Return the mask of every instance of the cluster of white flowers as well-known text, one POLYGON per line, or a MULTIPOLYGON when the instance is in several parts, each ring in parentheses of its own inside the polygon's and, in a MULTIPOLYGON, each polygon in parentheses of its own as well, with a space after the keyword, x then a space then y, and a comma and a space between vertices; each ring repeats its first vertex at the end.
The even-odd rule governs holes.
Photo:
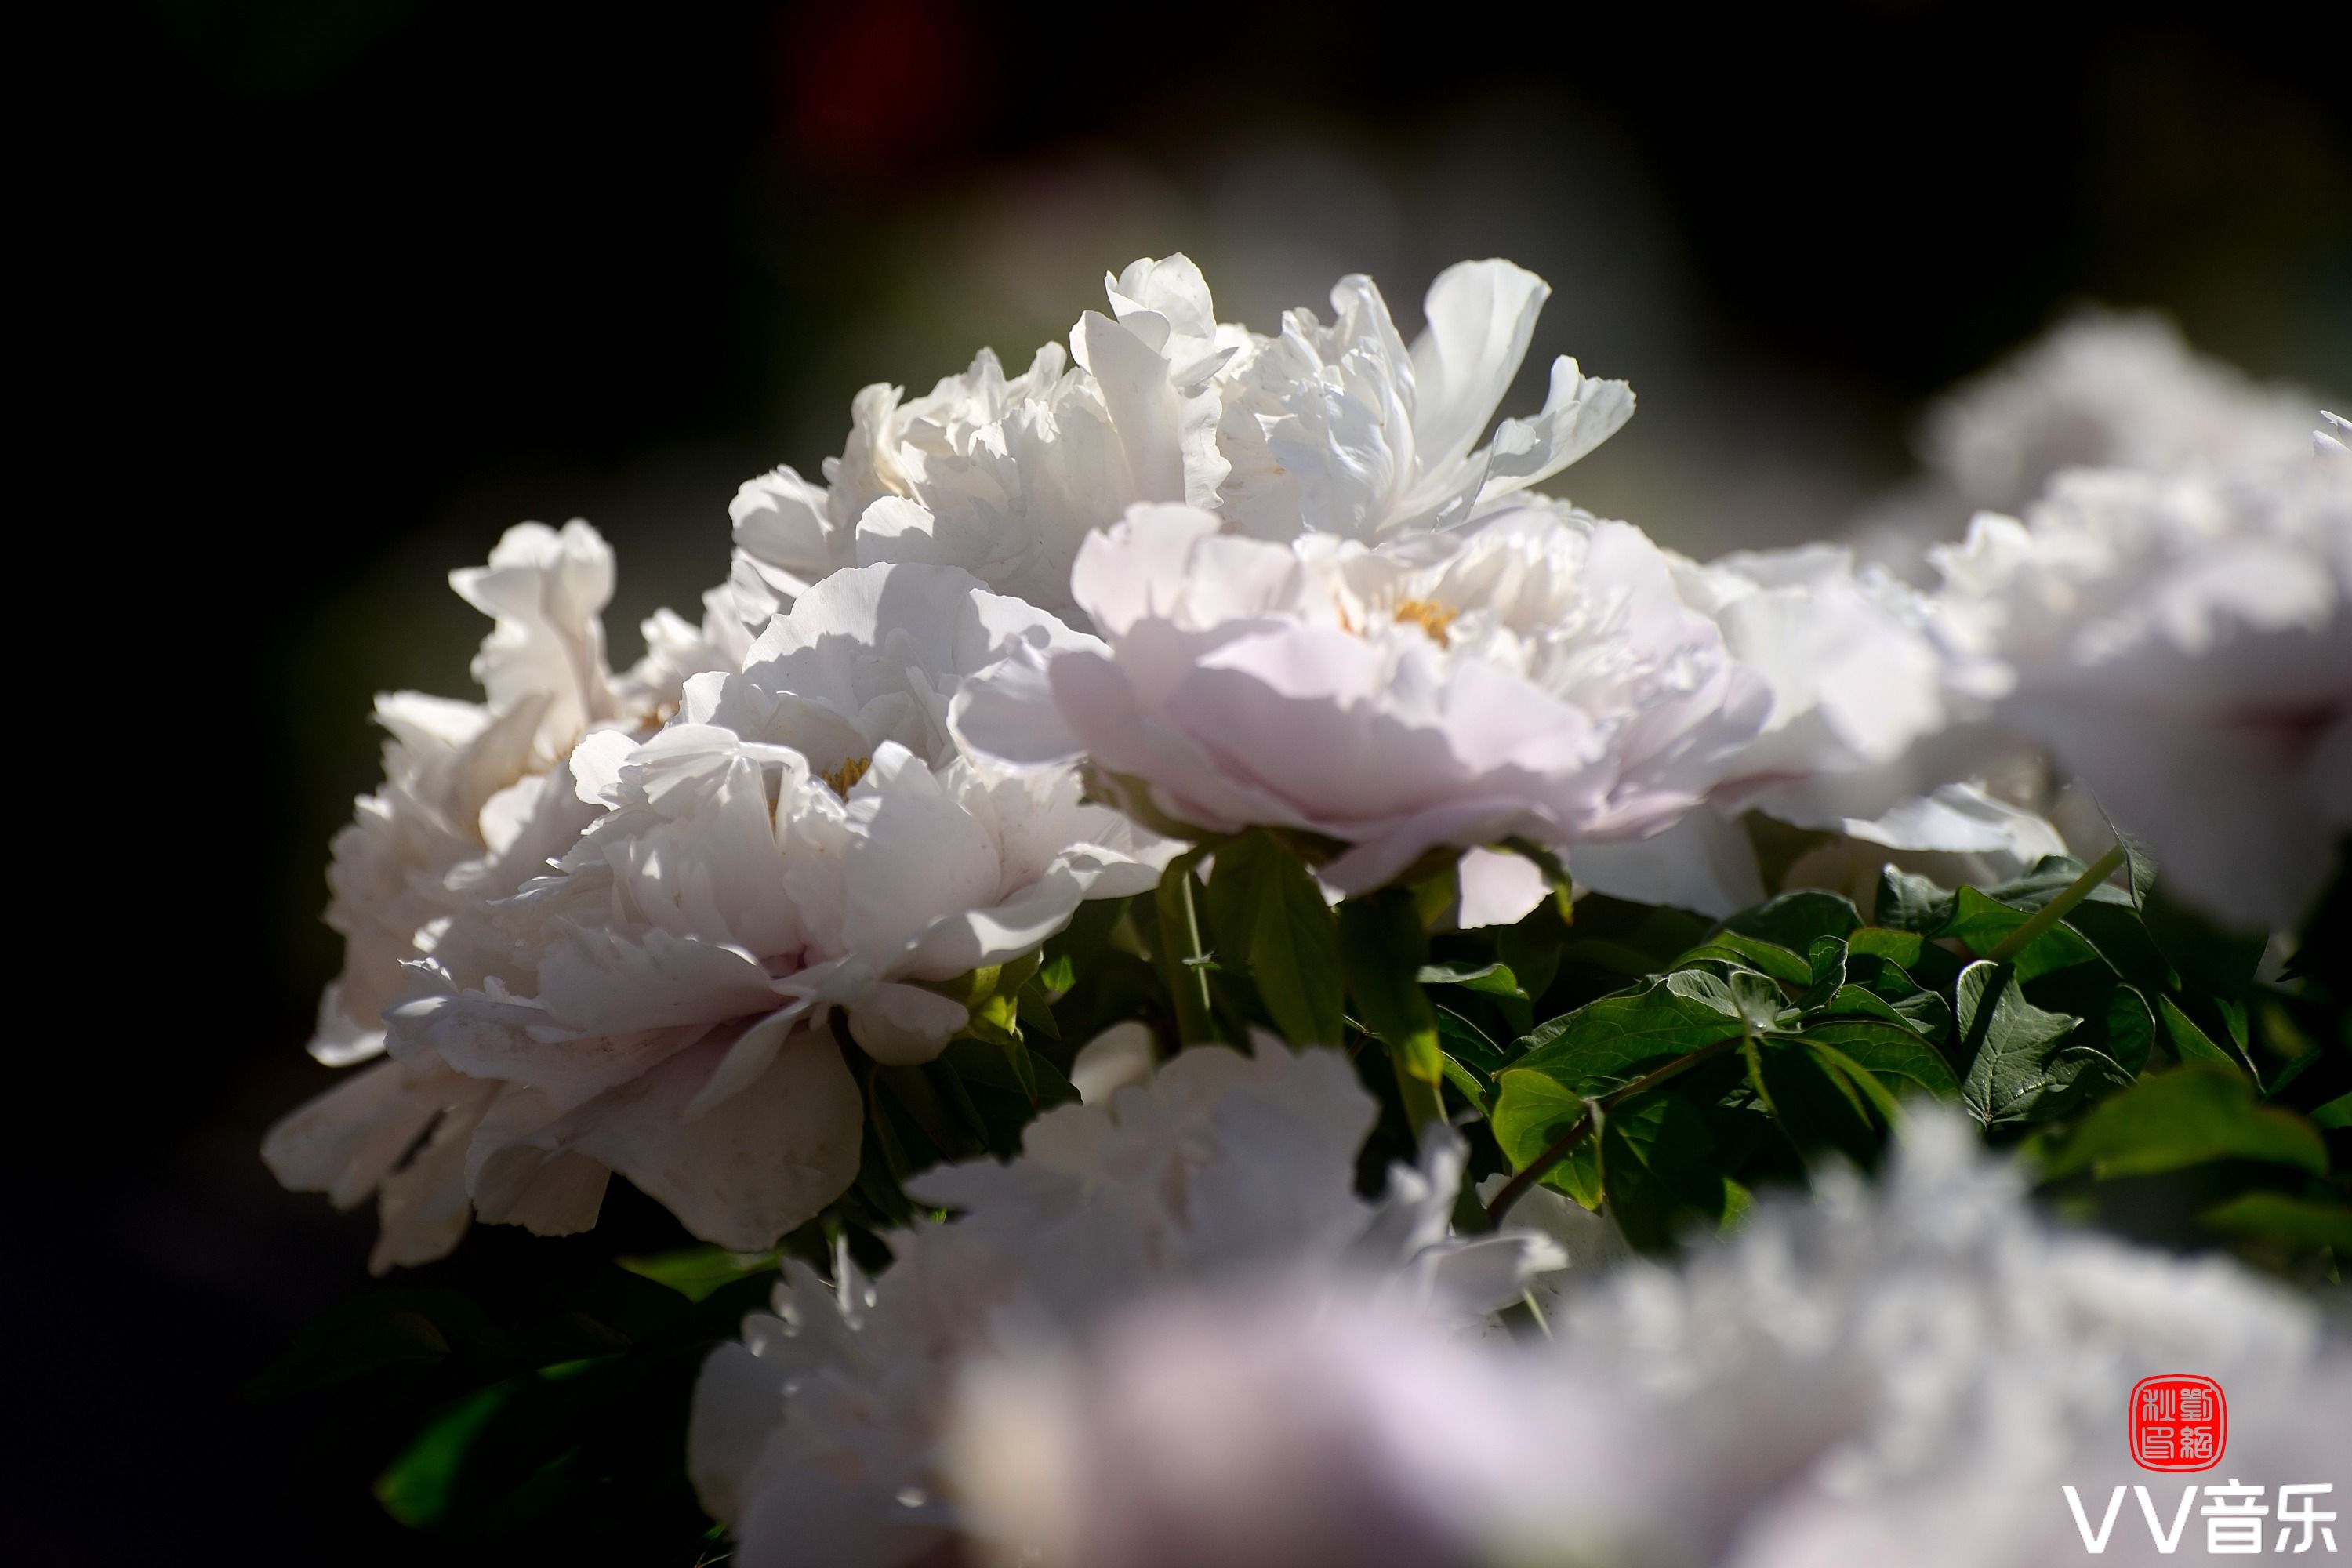
MULTIPOLYGON (((1420 1169, 1392 1170, 1386 1202, 1374 1209, 1353 1194, 1356 1152, 1375 1121, 1376 1106, 1340 1054, 1259 1041, 1255 1058, 1216 1047, 1185 1050, 1149 1080, 1119 1089, 1105 1105, 1066 1106, 1030 1125, 1019 1160, 940 1167, 909 1184, 918 1201, 960 1210, 961 1217, 890 1235, 890 1269, 871 1285, 843 1258, 831 1286, 800 1262, 788 1262, 773 1315, 750 1319, 742 1343, 716 1352, 698 1385, 688 1464, 706 1506, 730 1529, 745 1563, 808 1562, 877 1567, 918 1559, 963 1521, 951 1502, 950 1438, 958 1373, 1071 1339, 1158 1290, 1252 1286, 1380 1297, 1400 1320, 1465 1324, 1523 1291, 1534 1272, 1565 1261, 1541 1236, 1515 1230, 1463 1241, 1446 1236, 1465 1151, 1450 1135, 1432 1141, 1420 1169)), ((994 1465, 1018 1461, 993 1445, 963 1459, 994 1465)))
POLYGON ((1721 916, 1765 892, 1745 814, 1827 832, 1823 880, 1897 854, 1965 856, 2006 873, 2062 847, 2050 824, 1984 786, 2029 744, 2072 769, 2180 863, 2183 889, 2232 920, 2292 921, 2345 811, 2349 464, 2322 458, 2214 475, 2070 479, 2021 525, 1984 523, 1927 595, 1825 546, 1698 563, 1534 489, 1629 418, 1632 392, 1558 359, 1540 409, 1495 423, 1549 290, 1507 261, 1464 262, 1437 278, 1409 345, 1369 279, 1342 279, 1328 319, 1293 310, 1272 337, 1218 321, 1200 270, 1180 255, 1106 277, 1109 302, 1010 379, 991 353, 919 399, 868 386, 821 485, 785 467, 746 484, 733 505, 733 564, 696 626, 664 612, 632 672, 608 668, 599 616, 613 589, 612 556, 587 524, 519 527, 456 588, 496 622, 475 665, 485 702, 385 697, 385 783, 336 843, 330 921, 350 939, 346 972, 325 997, 313 1054, 335 1066, 386 1056, 272 1131, 265 1153, 284 1182, 382 1206, 379 1268, 440 1256, 475 1215, 558 1234, 589 1226, 615 1170, 723 1246, 762 1248, 824 1209, 856 1173, 863 1100, 840 1035, 885 1065, 927 1061, 969 1022, 973 979, 1035 952, 1084 901, 1147 889, 1185 837, 1269 826, 1327 856, 1319 874, 1340 895, 1458 861, 1464 926, 1516 921, 1542 897, 1542 871, 1498 845, 1528 839, 1563 858, 1582 886, 1721 916), (2211 872, 2180 820, 2259 873, 2211 872))
MULTIPOLYGON (((1959 1119, 1923 1110, 1907 1125, 1885 1180, 1825 1173, 1813 1196, 1768 1199, 1729 1242, 1701 1244, 1675 1268, 1633 1261, 1568 1273, 1543 1343, 1475 1342, 1383 1310, 1363 1292, 1327 1294, 1312 1309, 1277 1294, 1148 1299, 1101 1330, 1040 1343, 1012 1364, 985 1361, 971 1370, 953 1441, 955 1502, 1007 1562, 1141 1568, 1188 1562, 1437 1563, 1607 1562, 1756 1568, 1885 1561, 2016 1567, 2072 1560, 2080 1545, 2063 1485, 2074 1485, 2095 1528, 2115 1484, 2149 1479, 2130 1463, 2124 1435, 2129 1392, 2139 1378, 2194 1365, 2228 1391, 2231 1472, 2282 1482, 2341 1484, 2352 1415, 2352 1362, 2310 1305, 2224 1261, 2188 1261, 2055 1227, 2030 1209, 2014 1170, 1986 1156, 1959 1119)), ((2152 1563, 2173 1551, 2139 1533, 2136 1514, 2106 1542, 2107 1556, 2152 1563)))

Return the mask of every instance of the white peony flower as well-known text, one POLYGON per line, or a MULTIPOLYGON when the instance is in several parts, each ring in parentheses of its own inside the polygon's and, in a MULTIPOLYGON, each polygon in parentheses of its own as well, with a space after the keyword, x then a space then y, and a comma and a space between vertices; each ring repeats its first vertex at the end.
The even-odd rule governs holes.
POLYGON ((1981 516, 1963 545, 1934 552, 1948 584, 1940 602, 1943 631, 1975 663, 1969 675, 2000 722, 2040 744, 2103 801, 2120 824, 2147 839, 2159 864, 2181 892, 2236 926, 2290 927, 2328 874, 2336 836, 2352 821, 2352 466, 2309 455, 2282 465, 2169 479, 2118 470, 2080 472, 2061 480, 2024 521, 1981 516))
POLYGON ((2061 472, 2076 468, 2127 468, 2155 474, 2176 474, 2290 460, 2307 447, 2312 395, 2294 388, 2258 383, 2232 366, 2194 352, 2173 323, 2157 313, 2088 310, 2064 321, 2000 363, 1954 388, 1930 409, 1922 432, 1925 479, 1864 521, 1860 539, 1866 554, 1914 575, 1928 545, 1954 538, 1978 510, 2016 512, 2034 501, 2061 472))
POLYGON ((1008 378, 992 351, 982 350, 964 374, 941 380, 929 395, 908 401, 887 384, 866 387, 853 403, 854 426, 845 453, 825 462, 822 487, 784 468, 746 483, 732 507, 738 564, 732 584, 740 609, 760 616, 781 608, 828 573, 853 564, 896 562, 962 567, 997 591, 1059 613, 1069 608, 1069 568, 1082 539, 1139 500, 1213 500, 1226 468, 1214 442, 1219 400, 1209 381, 1247 336, 1214 322, 1209 292, 1197 267, 1182 256, 1139 261, 1106 282, 1115 316, 1087 311, 1072 331, 1067 355, 1059 344, 1040 348, 1024 374, 1008 378))
POLYGON ((887 1237, 896 1261, 871 1287, 844 1263, 835 1288, 791 1262, 775 1316, 747 1320, 744 1342, 714 1352, 697 1387, 688 1464, 705 1505, 731 1530, 741 1562, 887 1564, 916 1560, 960 1523, 943 1452, 961 1369, 1088 1331, 1130 1300, 1167 1285, 1291 1278, 1346 1295, 1378 1292, 1399 1311, 1460 1322, 1515 1296, 1556 1255, 1537 1238, 1506 1234, 1458 1244, 1444 1238, 1462 1152, 1458 1142, 1437 1140, 1423 1173, 1393 1172, 1391 1204, 1375 1211, 1353 1195, 1354 1156, 1377 1110, 1342 1056, 1262 1041, 1254 1058, 1214 1046, 1183 1051, 1150 1080, 1118 1090, 1108 1106, 1064 1106, 1029 1126, 1019 1160, 936 1168, 909 1184, 918 1200, 961 1209, 961 1217, 887 1237))
POLYGON ((401 985, 401 965, 430 945, 428 927, 457 907, 463 889, 506 851, 534 808, 544 775, 593 723, 640 719, 605 664, 600 613, 613 592, 612 551, 590 525, 575 520, 560 531, 532 522, 509 530, 485 566, 451 574, 454 590, 496 622, 472 665, 489 699, 481 704, 403 692, 378 697, 374 716, 390 735, 383 748, 384 782, 376 794, 359 798, 352 823, 338 834, 332 846, 327 923, 348 940, 344 970, 324 996, 312 1054, 331 1067, 347 1065, 382 1051, 382 1013, 401 985))
POLYGON ((1086 311, 1063 346, 1042 347, 1024 373, 1010 377, 992 350, 920 398, 877 383, 856 395, 849 441, 815 484, 787 466, 745 483, 732 505, 736 565, 698 639, 723 647, 730 617, 756 626, 831 571, 891 561, 961 566, 999 591, 1063 615, 1074 608, 1069 570, 1085 538, 1142 501, 1181 501, 1220 512, 1244 532, 1283 542, 1310 531, 1365 539, 1455 524, 1496 508, 1586 454, 1631 417, 1633 396, 1623 383, 1582 377, 1571 358, 1556 361, 1543 409, 1487 429, 1526 353, 1549 286, 1505 260, 1464 262, 1442 273, 1426 298, 1427 329, 1408 350, 1370 279, 1349 277, 1332 293, 1339 320, 1328 328, 1301 309, 1271 339, 1215 320, 1209 286, 1189 258, 1143 258, 1105 279, 1112 314, 1086 311))
POLYGON ((1286 313, 1278 335, 1252 342, 1220 379, 1219 445, 1231 468, 1218 509, 1246 534, 1281 542, 1310 530, 1370 542, 1402 531, 1450 527, 1497 507, 1586 455, 1631 418, 1634 397, 1625 383, 1584 377, 1570 357, 1555 361, 1546 404, 1531 419, 1506 419, 1487 441, 1487 429, 1527 352, 1549 286, 1506 260, 1461 262, 1441 273, 1425 296, 1425 331, 1406 348, 1372 279, 1351 274, 1331 290, 1335 320, 1328 326, 1304 308, 1286 313))
MULTIPOLYGON (((1221 534, 1215 517, 1183 508, 1141 508, 1081 550, 1073 591, 1109 643, 1104 651, 1028 652, 965 689, 955 721, 974 749, 1020 766, 1059 766, 1085 756, 1104 777, 1142 793, 1139 807, 1212 834, 1264 825, 1325 836, 1345 847, 1323 875, 1344 892, 1381 886, 1435 847, 1472 847, 1521 834, 1552 844, 1638 837, 1670 825, 1705 795, 1717 757, 1755 735, 1769 698, 1762 681, 1729 656, 1714 624, 1675 597, 1668 559, 1631 525, 1523 510, 1469 529, 1374 548, 1318 533, 1282 544, 1221 534)), ((1475 881, 1495 856, 1465 867, 1465 900, 1479 900, 1475 881)))
MULTIPOLYGON (((591 526, 576 521, 557 531, 530 522, 508 531, 484 567, 452 574, 453 587, 496 621, 473 666, 489 700, 482 705, 403 693, 378 698, 377 717, 392 735, 384 749, 385 781, 334 840, 328 922, 348 939, 343 972, 325 992, 310 1053, 330 1066, 350 1066, 383 1053, 385 1011, 407 984, 406 966, 425 960, 468 910, 514 892, 573 840, 593 814, 574 795, 562 762, 589 730, 638 728, 654 721, 655 682, 641 669, 616 677, 606 666, 600 615, 614 588, 613 553, 591 526)), ((378 1194, 383 1225, 373 1267, 425 1262, 453 1246, 468 1216, 462 1167, 474 1124, 488 1112, 499 1087, 469 1079, 426 1054, 374 1066, 278 1123, 264 1140, 263 1159, 289 1187, 326 1192, 342 1208, 378 1194)))
POLYGON ((1874 569, 1856 573, 1850 552, 1828 544, 1733 554, 1705 565, 1671 557, 1683 602, 1716 620, 1728 652, 1769 684, 1772 707, 1756 737, 1718 759, 1705 806, 1664 833, 1638 842, 1581 846, 1569 858, 1579 887, 1636 901, 1669 904, 1720 918, 1759 903, 1767 892, 1741 814, 1752 809, 1798 827, 1832 831, 1840 838, 1790 868, 1785 886, 1872 884, 1889 858, 1926 865, 1925 856, 1965 858, 1968 879, 2003 879, 2066 847, 2057 830, 2037 816, 1990 795, 1978 775, 2016 748, 1959 721, 1972 705, 1947 690, 1948 660, 1928 629, 1931 608, 1925 596, 1874 569))
MULTIPOLYGON (((1922 1564, 2029 1565, 2074 1560, 2081 1547, 2061 1485, 2074 1484, 2096 1523, 2114 1483, 2158 1480, 2131 1464, 2125 1441, 2128 1394, 2143 1375, 2191 1370, 2221 1380, 2231 1405, 2231 1448, 2220 1479, 2338 1482, 2352 1363, 2325 1342, 2313 1308, 2224 1260, 2192 1262, 2052 1227, 2031 1211, 2015 1172, 1989 1159, 1957 1116, 1921 1109, 1908 1121, 1886 1180, 1874 1187, 1843 1172, 1822 1176, 1811 1199, 1768 1199, 1728 1243, 1700 1247, 1675 1270, 1630 1265, 1570 1301, 1552 1321, 1560 1375, 1606 1378, 1587 1408, 1673 1458, 1649 1489, 1679 1501, 1653 1514, 1637 1559, 1753 1567, 1900 1560, 1922 1564)), ((2107 1555, 2161 1561, 2128 1500, 2107 1555)), ((2177 1489, 2152 1487, 2168 1517, 2177 1489)))
POLYGON ((600 731, 575 751, 569 776, 581 809, 597 814, 542 878, 469 909, 415 964, 420 994, 393 1010, 392 1052, 415 1069, 433 1062, 507 1089, 469 1132, 463 1179, 481 1216, 562 1232, 593 1224, 606 1170, 620 1171, 707 1239, 745 1250, 766 1247, 838 1195, 856 1173, 862 1100, 823 1021, 838 1007, 861 1046, 887 1062, 927 1060, 970 1018, 956 981, 1033 951, 1085 900, 1151 887, 1160 852, 1108 809, 1081 805, 1072 774, 997 774, 961 754, 944 723, 956 682, 1023 642, 1078 647, 1090 640, 948 568, 876 566, 835 573, 767 626, 739 673, 701 672, 684 682, 682 712, 650 738, 600 731), (551 1204, 546 1184, 561 1179, 566 1203, 551 1204))

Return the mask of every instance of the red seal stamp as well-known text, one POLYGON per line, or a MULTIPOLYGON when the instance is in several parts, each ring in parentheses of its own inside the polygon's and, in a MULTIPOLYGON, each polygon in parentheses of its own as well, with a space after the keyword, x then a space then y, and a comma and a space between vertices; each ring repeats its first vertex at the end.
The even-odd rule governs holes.
POLYGON ((2143 1378, 2131 1391, 2128 1421, 2131 1457, 2141 1468, 2157 1471, 2181 1472, 2209 1469, 2221 1458, 2227 1444, 2227 1409, 2222 1389, 2210 1378, 2189 1374, 2166 1374, 2143 1378))

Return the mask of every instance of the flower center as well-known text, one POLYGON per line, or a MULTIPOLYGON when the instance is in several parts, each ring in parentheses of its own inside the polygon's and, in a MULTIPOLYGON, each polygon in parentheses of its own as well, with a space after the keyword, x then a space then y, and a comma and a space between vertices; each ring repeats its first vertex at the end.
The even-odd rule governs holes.
POLYGON ((1408 598, 1398 603, 1393 608, 1393 618, 1397 624, 1415 626, 1442 648, 1450 647, 1449 627, 1461 613, 1458 609, 1420 598, 1408 598))
POLYGON ((846 759, 835 768, 823 772, 820 776, 839 796, 845 798, 852 788, 866 774, 872 764, 872 757, 867 756, 846 759))

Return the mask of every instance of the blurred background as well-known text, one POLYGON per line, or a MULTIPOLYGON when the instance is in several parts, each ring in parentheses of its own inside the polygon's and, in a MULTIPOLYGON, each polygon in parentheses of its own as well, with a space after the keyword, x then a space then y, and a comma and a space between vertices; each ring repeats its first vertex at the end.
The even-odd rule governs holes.
MULTIPOLYGON (((1922 402, 2087 300, 2161 308, 2203 349, 2260 375, 2341 387, 2352 380, 2352 89, 2340 21, 2319 7, 1864 3, 1743 8, 1570 6, 1401 12, 1218 3, 1055 13, 937 0, 650 7, 415 0, 152 0, 100 13, 70 62, 89 68, 20 155, 72 205, 59 328, 75 353, 53 396, 102 445, 74 502, 34 521, 74 583, 104 584, 93 630, 126 673, 96 703, 107 739, 68 740, 60 790, 105 824, 34 885, 42 954, 62 954, 79 1019, 64 1048, 24 1042, 59 1091, 21 1089, 0 1215, 44 1278, 8 1295, 53 1477, 5 1529, 81 1559, 122 1556, 125 1497, 180 1550, 235 1547, 242 1562, 413 1561, 424 1552, 366 1498, 304 1468, 304 1429, 233 1396, 311 1314, 362 1288, 373 1217, 277 1191, 255 1154, 264 1127, 331 1080, 299 1049, 340 945, 319 921, 327 840, 378 773, 369 696, 395 687, 470 695, 467 661, 485 626, 445 585, 516 520, 588 517, 620 552, 614 662, 636 657, 638 619, 664 603, 688 612, 726 567, 728 499, 755 471, 838 452, 860 384, 928 386, 991 344, 1015 368, 1101 300, 1103 270, 1181 248, 1205 268, 1223 317, 1265 330, 1350 269, 1373 273, 1409 333, 1428 279, 1455 258, 1507 255, 1554 285, 1513 411, 1535 407, 1552 354, 1636 384, 1640 415, 1556 489, 1695 554, 1832 534, 1907 470, 1922 402)), ((478 1230, 451 1266, 478 1275, 565 1267, 577 1252, 478 1230)), ((624 1200, 597 1253, 660 1225, 624 1200)))

